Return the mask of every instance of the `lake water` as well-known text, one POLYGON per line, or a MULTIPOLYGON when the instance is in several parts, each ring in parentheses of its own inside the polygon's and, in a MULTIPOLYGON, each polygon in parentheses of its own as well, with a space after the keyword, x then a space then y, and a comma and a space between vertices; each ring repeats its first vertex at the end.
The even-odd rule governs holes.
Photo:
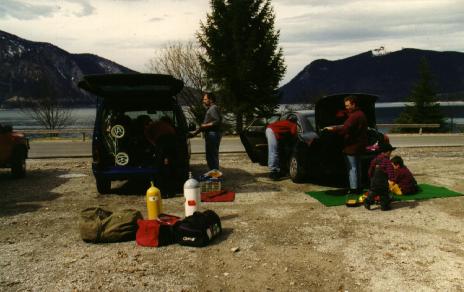
MULTIPOLYGON (((41 129, 41 126, 34 120, 24 112, 19 109, 0 109, 0 124, 6 124, 13 125, 15 129, 24 130, 41 129)), ((404 103, 378 103, 376 106, 376 116, 378 124, 392 124, 402 111, 404 107, 404 103)), ((460 102, 445 102, 441 103, 441 109, 448 122, 452 122, 455 124, 462 126, 464 125, 464 101, 460 102)), ((96 108, 78 108, 72 110, 72 115, 76 123, 68 128, 93 128, 96 112, 96 108)))
MULTIPOLYGON (((13 125, 15 129, 31 130, 36 129, 44 129, 37 122, 26 113, 19 109, 0 109, 0 124, 6 124, 13 125)), ((71 110, 71 114, 73 118, 76 122, 68 128, 93 128, 95 119, 96 112, 96 108, 79 108, 71 110)))

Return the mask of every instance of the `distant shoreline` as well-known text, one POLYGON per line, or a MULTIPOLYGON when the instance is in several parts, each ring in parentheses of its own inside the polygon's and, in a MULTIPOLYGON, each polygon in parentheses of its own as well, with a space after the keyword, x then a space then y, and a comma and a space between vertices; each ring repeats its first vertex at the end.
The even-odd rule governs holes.
MULTIPOLYGON (((0 109, 0 124, 7 124, 11 125, 18 130, 29 130, 42 129, 43 127, 37 124, 37 122, 20 109, 14 108, 9 109, 0 109)), ((411 103, 399 102, 393 102, 391 103, 376 103, 376 120, 377 124, 392 124, 396 120, 403 110, 405 105, 409 105, 411 103)), ((464 124, 464 101, 454 101, 452 102, 440 102, 441 109, 447 123, 451 123, 458 126, 461 128, 464 124)), ((65 128, 73 129, 93 128, 96 114, 96 107, 81 107, 70 109, 75 120, 74 124, 65 128)), ((304 104, 281 104, 277 112, 282 112, 288 110, 296 110, 305 108, 304 104)), ((182 107, 186 111, 186 107, 182 107)))

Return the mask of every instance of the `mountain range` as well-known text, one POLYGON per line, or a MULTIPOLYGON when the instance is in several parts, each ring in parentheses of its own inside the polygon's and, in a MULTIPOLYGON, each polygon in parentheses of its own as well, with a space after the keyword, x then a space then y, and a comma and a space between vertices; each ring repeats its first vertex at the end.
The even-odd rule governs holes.
POLYGON ((431 72, 437 94, 440 100, 464 100, 464 53, 458 52, 444 52, 408 48, 389 53, 382 50, 368 51, 348 58, 332 61, 322 59, 311 62, 289 82, 280 88, 282 95, 281 102, 289 104, 296 103, 312 103, 322 96, 332 94, 344 92, 361 92, 374 94, 379 96, 378 102, 394 102, 405 101, 415 83, 419 81, 419 67, 421 59, 425 58, 431 72))
MULTIPOLYGON (((464 52, 443 52, 414 49, 403 49, 389 53, 382 50, 369 51, 343 59, 333 61, 322 59, 313 61, 286 84, 279 89, 282 95, 281 102, 285 104, 302 103, 313 103, 322 96, 342 92, 363 92, 378 95, 380 102, 388 102, 405 101, 414 84, 419 78, 419 63, 422 58, 426 59, 436 82, 436 90, 441 100, 464 100, 464 52)), ((55 97, 72 106, 89 106, 95 103, 94 97, 76 87, 83 75, 90 74, 117 73, 133 73, 134 71, 109 60, 92 54, 72 54, 52 44, 48 43, 30 41, 0 30, 0 107, 14 107, 21 98, 46 95, 55 97)))
POLYGON ((119 73, 134 72, 134 71, 104 58, 91 54, 73 54, 49 43, 29 41, 0 30, 0 107, 15 106, 20 97, 33 97, 44 94, 58 98, 73 106, 85 106, 95 103, 94 98, 77 87, 77 83, 81 80, 82 76, 88 74, 119 73))

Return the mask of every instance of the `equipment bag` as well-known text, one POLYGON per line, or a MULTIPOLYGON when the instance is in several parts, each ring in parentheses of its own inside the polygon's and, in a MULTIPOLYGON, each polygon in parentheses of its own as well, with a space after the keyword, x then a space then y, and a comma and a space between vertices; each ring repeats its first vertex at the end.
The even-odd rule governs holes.
POLYGON ((81 237, 84 241, 93 243, 118 242, 134 240, 137 229, 137 220, 143 218, 140 212, 133 209, 129 209, 113 212, 97 207, 92 207, 81 211, 79 225, 79 229, 81 237))
POLYGON ((203 212, 194 212, 194 214, 183 219, 175 224, 174 229, 176 240, 179 244, 187 246, 202 247, 206 245, 222 233, 222 228, 219 216, 213 210, 207 210, 203 212))
POLYGON ((173 231, 173 227, 176 222, 180 220, 180 217, 175 216, 166 214, 160 214, 158 219, 152 220, 145 220, 141 219, 137 220, 138 228, 136 235, 136 241, 138 245, 150 247, 156 247, 163 246, 171 244, 175 242, 175 237, 173 231))

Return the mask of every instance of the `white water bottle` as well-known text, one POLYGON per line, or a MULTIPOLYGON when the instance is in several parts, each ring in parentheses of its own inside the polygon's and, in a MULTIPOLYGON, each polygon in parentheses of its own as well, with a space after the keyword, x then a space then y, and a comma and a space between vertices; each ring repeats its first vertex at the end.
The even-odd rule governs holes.
POLYGON ((190 171, 189 176, 189 178, 184 184, 185 209, 185 215, 186 217, 191 215, 196 211, 199 209, 201 201, 200 185, 199 182, 192 177, 192 173, 190 171))

